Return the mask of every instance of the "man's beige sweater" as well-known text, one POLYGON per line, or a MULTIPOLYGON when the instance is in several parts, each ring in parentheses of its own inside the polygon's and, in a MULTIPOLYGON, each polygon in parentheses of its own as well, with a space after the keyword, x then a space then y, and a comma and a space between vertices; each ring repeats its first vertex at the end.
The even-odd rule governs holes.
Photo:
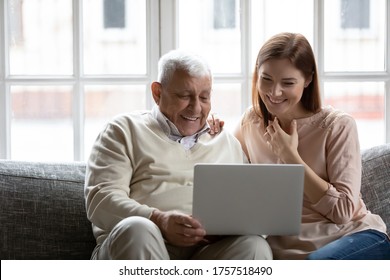
POLYGON ((140 216, 149 218, 153 210, 157 208, 163 211, 169 211, 173 210, 188 214, 192 214, 193 168, 196 163, 244 163, 244 155, 240 144, 236 138, 224 131, 215 136, 206 133, 201 135, 196 143, 191 149, 187 150, 179 143, 169 139, 150 112, 141 112, 121 116, 111 121, 99 135, 94 144, 87 165, 85 191, 87 216, 93 224, 93 231, 99 245, 101 244, 116 224, 124 218, 132 216, 140 216))

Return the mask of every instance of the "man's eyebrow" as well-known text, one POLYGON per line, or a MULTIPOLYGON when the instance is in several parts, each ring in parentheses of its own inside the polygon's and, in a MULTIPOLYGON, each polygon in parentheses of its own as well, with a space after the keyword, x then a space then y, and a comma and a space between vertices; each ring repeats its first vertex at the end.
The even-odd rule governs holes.
MULTIPOLYGON (((176 94, 194 94, 195 92, 195 91, 188 89, 182 89, 184 90, 179 90, 171 91, 171 93, 176 94)), ((203 90, 199 93, 211 93, 212 89, 204 89, 206 90, 203 90)))
POLYGON ((186 94, 190 93, 190 95, 193 91, 187 89, 184 89, 180 90, 174 90, 170 91, 171 93, 176 94, 184 94, 188 93, 186 94))

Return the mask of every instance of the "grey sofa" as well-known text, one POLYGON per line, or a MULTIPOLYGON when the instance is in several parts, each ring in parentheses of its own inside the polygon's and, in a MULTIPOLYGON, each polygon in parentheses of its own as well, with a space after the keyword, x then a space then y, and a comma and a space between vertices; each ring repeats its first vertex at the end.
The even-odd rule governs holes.
MULTIPOLYGON (((86 216, 83 191, 85 164, 80 162, 66 163, 20 162, 16 161, 0 160, 0 236, 1 240, 0 259, 89 259, 95 244, 91 229, 91 225, 86 216)), ((362 176, 362 195, 368 207, 371 211, 380 215, 385 221, 390 234, 390 144, 370 148, 362 152, 363 171, 362 176)))

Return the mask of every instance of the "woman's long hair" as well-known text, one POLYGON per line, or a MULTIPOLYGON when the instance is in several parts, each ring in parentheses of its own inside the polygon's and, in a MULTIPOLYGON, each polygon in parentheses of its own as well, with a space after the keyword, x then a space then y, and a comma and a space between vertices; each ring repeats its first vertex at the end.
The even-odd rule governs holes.
POLYGON ((312 77, 312 81, 308 86, 304 88, 303 94, 300 101, 305 109, 314 113, 318 111, 321 107, 321 101, 318 77, 316 62, 313 51, 308 41, 303 35, 295 33, 281 33, 272 37, 263 45, 258 54, 252 81, 252 101, 253 107, 257 115, 263 119, 264 127, 268 126, 268 123, 273 117, 267 109, 264 103, 261 99, 257 87, 259 69, 264 62, 273 59, 289 59, 292 64, 299 70, 301 71, 306 79, 312 77))

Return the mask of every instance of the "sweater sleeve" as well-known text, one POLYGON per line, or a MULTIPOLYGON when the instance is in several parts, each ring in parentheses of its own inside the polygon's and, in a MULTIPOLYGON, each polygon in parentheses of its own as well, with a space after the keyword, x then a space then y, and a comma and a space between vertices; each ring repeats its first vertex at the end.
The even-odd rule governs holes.
POLYGON ((328 179, 328 189, 324 196, 312 207, 333 222, 337 224, 342 224, 346 223, 352 219, 360 199, 361 179, 361 163, 360 148, 356 124, 353 118, 346 114, 339 113, 332 121, 328 128, 326 147, 326 164, 328 179))
POLYGON ((120 221, 125 218, 133 215, 149 217, 154 209, 140 204, 130 197, 131 181, 133 172, 131 135, 128 128, 118 122, 108 124, 106 128, 100 134, 94 144, 87 165, 85 187, 86 209, 88 217, 93 224, 104 230, 110 230, 120 221))

